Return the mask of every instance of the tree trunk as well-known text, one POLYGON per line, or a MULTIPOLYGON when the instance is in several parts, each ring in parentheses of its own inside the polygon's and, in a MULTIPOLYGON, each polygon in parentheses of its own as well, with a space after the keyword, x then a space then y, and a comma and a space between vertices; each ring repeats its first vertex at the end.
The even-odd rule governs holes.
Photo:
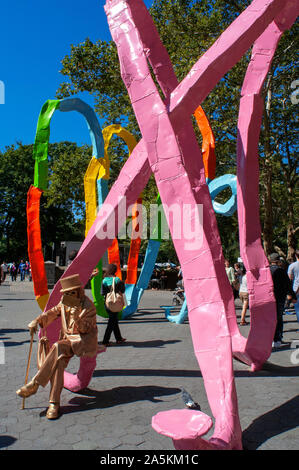
POLYGON ((6 236, 6 258, 9 259, 10 259, 11 254, 10 251, 10 238, 8 234, 6 236))
POLYGON ((265 179, 265 186, 264 205, 265 213, 264 217, 263 234, 263 241, 264 251, 268 257, 273 251, 273 227, 272 204, 272 174, 271 167, 267 165, 268 167, 267 173, 265 179))
POLYGON ((266 104, 264 112, 264 137, 265 159, 265 164, 264 168, 265 170, 264 193, 264 212, 263 237, 263 241, 264 251, 268 257, 273 251, 273 217, 272 194, 272 164, 271 160, 272 154, 270 142, 270 137, 271 133, 270 128, 269 116, 271 104, 271 90, 269 84, 271 81, 271 75, 268 81, 268 89, 267 93, 266 104))
MULTIPOLYGON (((293 190, 293 186, 291 180, 289 176, 289 172, 286 172, 286 176, 288 177, 287 182, 287 196, 288 194, 287 203, 287 262, 291 262, 295 261, 296 241, 294 223, 294 217, 293 190)), ((287 148, 288 150, 288 143, 287 148)))
POLYGON ((289 223, 287 227, 287 239, 288 247, 287 256, 287 260, 290 264, 291 263, 295 261, 296 241, 295 232, 293 224, 291 224, 289 223))

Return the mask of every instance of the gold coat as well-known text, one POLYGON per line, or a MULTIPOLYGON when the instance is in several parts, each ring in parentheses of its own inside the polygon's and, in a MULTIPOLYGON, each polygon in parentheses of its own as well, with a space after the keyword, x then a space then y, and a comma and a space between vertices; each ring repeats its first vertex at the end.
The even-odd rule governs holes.
POLYGON ((46 328, 50 324, 59 317, 61 317, 61 329, 59 339, 67 339, 71 344, 72 349, 75 355, 79 356, 87 356, 92 357, 97 353, 98 347, 98 331, 96 323, 96 309, 93 303, 88 297, 84 295, 81 301, 81 307, 69 307, 60 303, 56 306, 46 312, 42 313, 36 320, 42 328, 46 328), (63 310, 65 314, 63 317, 63 310))

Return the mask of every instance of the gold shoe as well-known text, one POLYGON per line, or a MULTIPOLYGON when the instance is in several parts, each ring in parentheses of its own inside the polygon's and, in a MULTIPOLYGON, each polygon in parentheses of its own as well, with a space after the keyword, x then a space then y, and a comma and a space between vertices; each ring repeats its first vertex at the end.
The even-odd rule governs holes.
POLYGON ((49 419, 56 419, 59 417, 60 411, 60 407, 59 403, 50 403, 47 411, 46 416, 49 419))
POLYGON ((36 379, 32 379, 32 380, 22 387, 16 391, 17 395, 23 398, 26 398, 36 393, 38 389, 39 385, 35 380, 36 379))

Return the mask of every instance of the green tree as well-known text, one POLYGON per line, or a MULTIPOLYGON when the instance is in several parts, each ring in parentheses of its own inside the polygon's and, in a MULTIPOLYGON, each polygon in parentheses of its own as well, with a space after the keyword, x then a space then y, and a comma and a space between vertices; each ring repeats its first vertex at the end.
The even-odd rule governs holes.
MULTIPOLYGON (((77 195, 77 188, 69 186, 77 176, 79 155, 81 164, 85 157, 85 164, 81 165, 83 171, 87 163, 90 153, 90 149, 84 148, 77 148, 76 144, 64 142, 49 145, 49 189, 45 191, 41 199, 41 208, 40 212, 42 239, 43 245, 50 257, 53 249, 53 242, 57 246, 60 241, 65 239, 80 240, 84 239, 84 220, 76 215, 77 206, 80 207, 79 200, 82 195, 77 195), (70 161, 78 164, 68 169, 69 178, 65 177, 66 173, 62 172, 59 176, 53 173, 53 169, 61 164, 62 160, 66 162, 70 161), (73 157, 77 155, 77 160, 73 157)), ((33 145, 25 145, 19 143, 15 146, 7 147, 4 152, 0 154, 0 185, 1 195, 0 228, 0 257, 9 261, 27 257, 27 232, 26 209, 27 193, 30 186, 33 182, 34 166, 34 161, 32 157, 33 145)))
POLYGON ((84 220, 85 216, 84 191, 84 176, 91 158, 91 147, 86 145, 79 147, 74 143, 65 142, 49 145, 49 184, 48 188, 45 192, 46 207, 67 207, 71 209, 77 220, 84 220))
POLYGON ((264 89, 265 106, 263 123, 261 135, 260 163, 261 171, 261 197, 263 202, 261 209, 264 231, 264 240, 269 245, 268 252, 274 249, 292 261, 296 247, 296 234, 299 230, 299 226, 295 226, 296 219, 298 220, 298 139, 298 105, 291 100, 291 84, 296 78, 296 67, 298 63, 296 51, 298 47, 298 21, 290 31, 286 32, 280 42, 268 76, 264 89))
POLYGON ((0 224, 0 250, 2 257, 9 261, 13 261, 12 257, 23 257, 26 252, 26 194, 32 181, 33 170, 32 151, 32 146, 23 146, 19 143, 17 147, 14 146, 7 148, 5 152, 0 154, 0 177, 1 199, 0 224))

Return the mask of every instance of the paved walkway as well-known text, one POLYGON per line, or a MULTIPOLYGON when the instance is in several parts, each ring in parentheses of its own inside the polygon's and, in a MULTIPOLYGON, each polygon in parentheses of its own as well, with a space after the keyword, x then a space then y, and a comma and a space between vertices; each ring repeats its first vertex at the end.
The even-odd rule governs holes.
MULTIPOLYGON (((160 306, 171 304, 172 293, 167 291, 145 291, 138 313, 120 324, 122 334, 127 340, 126 344, 109 347, 106 352, 98 356, 97 367, 88 388, 79 394, 63 389, 61 400, 63 414, 57 421, 50 421, 45 418, 49 388, 40 388, 37 394, 27 399, 24 410, 20 409, 22 400, 14 393, 24 382, 30 340, 27 323, 40 313, 29 281, 12 283, 6 281, 0 288, 0 390, 0 449, 78 449, 129 450, 174 450, 171 440, 156 433, 151 426, 151 418, 159 411, 184 407, 181 395, 181 387, 185 388, 206 413, 212 416, 207 400, 202 378, 194 355, 188 321, 178 326, 167 321, 160 306)), ((289 344, 271 354, 266 369, 252 374, 245 365, 234 360, 234 367, 244 445, 247 449, 299 449, 299 407, 298 384, 299 366, 295 366, 291 359, 296 354, 294 341, 291 348, 289 344)), ((295 315, 285 315, 285 341, 299 340, 298 325, 295 315)), ((29 378, 35 373, 37 344, 35 340, 29 378)), ((106 320, 98 316, 99 340, 103 337, 106 320)), ((78 371, 79 359, 73 358, 67 370, 74 372, 78 371)), ((249 327, 242 326, 242 332, 246 337, 249 327)), ((237 314, 240 318, 240 308, 237 304, 237 314)))

